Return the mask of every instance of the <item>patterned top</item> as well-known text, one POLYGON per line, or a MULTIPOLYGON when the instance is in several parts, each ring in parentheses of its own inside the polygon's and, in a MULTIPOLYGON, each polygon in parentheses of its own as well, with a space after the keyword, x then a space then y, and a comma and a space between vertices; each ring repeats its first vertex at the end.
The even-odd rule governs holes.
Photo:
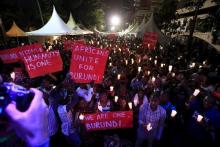
POLYGON ((139 125, 143 125, 141 124, 148 125, 150 123, 152 127, 152 130, 150 131, 153 135, 154 136, 160 138, 163 130, 164 122, 166 118, 166 113, 165 109, 164 109, 160 106, 159 105, 155 111, 152 111, 151 107, 150 109, 150 104, 146 103, 145 103, 140 107, 139 116, 139 125))
POLYGON ((67 136, 69 136, 69 135, 74 133, 75 132, 73 126, 73 122, 72 113, 71 111, 67 112, 66 107, 66 105, 59 105, 58 108, 58 112, 60 119, 62 123, 61 125, 62 131, 63 134, 67 136))

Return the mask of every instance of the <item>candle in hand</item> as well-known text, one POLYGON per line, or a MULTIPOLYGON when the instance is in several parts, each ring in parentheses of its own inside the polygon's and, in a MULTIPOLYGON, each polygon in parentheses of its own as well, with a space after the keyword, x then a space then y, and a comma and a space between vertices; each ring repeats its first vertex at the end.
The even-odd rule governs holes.
POLYGON ((147 129, 148 131, 152 130, 152 126, 151 123, 148 123, 147 125, 147 129))
POLYGON ((129 109, 132 109, 132 102, 130 102, 128 103, 129 109))
POLYGON ((200 90, 199 89, 195 89, 194 94, 193 92, 193 96, 197 96, 200 92, 200 90))
POLYGON ((177 113, 177 111, 176 110, 172 110, 171 113, 171 117, 175 117, 177 113))
POLYGON ((197 118, 197 122, 201 122, 203 118, 203 116, 202 115, 198 115, 197 118))
POLYGON ((117 103, 118 99, 118 95, 117 97, 116 95, 114 101, 115 99, 115 103, 117 103))
POLYGON ((117 77, 118 80, 120 80, 121 76, 121 74, 118 74, 117 77))
POLYGON ((80 120, 84 120, 84 117, 86 117, 82 114, 80 114, 79 117, 80 120))
POLYGON ((169 69, 168 67, 169 72, 171 72, 173 67, 172 65, 169 65, 169 69))
POLYGON ((114 87, 115 86, 110 86, 110 91, 113 91, 114 87))
POLYGON ((138 67, 138 72, 141 72, 141 67, 138 67))

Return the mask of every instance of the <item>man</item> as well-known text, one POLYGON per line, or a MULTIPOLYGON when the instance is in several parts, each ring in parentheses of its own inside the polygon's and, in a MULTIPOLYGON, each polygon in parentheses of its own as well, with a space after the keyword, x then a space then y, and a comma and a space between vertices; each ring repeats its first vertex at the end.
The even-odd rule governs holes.
POLYGON ((160 99, 159 94, 154 94, 151 96, 150 103, 146 103, 144 104, 140 107, 139 116, 139 126, 137 132, 137 134, 136 147, 141 147, 144 141, 147 141, 148 145, 148 147, 152 147, 154 141, 159 141, 161 137, 166 116, 166 111, 159 105, 160 101, 160 99))

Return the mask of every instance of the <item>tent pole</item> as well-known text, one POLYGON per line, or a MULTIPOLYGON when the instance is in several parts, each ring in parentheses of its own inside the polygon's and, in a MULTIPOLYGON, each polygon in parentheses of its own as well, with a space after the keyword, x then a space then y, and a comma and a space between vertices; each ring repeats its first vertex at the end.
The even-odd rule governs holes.
POLYGON ((38 0, 36 0, 39 11, 42 23, 42 25, 44 25, 44 21, 43 18, 40 4, 38 0))

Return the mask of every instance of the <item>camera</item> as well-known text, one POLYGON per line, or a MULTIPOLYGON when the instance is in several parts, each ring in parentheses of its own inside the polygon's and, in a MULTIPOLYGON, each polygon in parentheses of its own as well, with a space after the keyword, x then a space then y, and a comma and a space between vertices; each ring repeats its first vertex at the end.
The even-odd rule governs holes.
POLYGON ((6 83, 1 84, 0 87, 0 116, 2 116, 6 113, 4 111, 8 104, 12 102, 12 101, 16 102, 16 107, 19 111, 24 112, 28 109, 32 100, 34 96, 34 93, 27 89, 19 85, 12 83, 4 82, 6 83))

